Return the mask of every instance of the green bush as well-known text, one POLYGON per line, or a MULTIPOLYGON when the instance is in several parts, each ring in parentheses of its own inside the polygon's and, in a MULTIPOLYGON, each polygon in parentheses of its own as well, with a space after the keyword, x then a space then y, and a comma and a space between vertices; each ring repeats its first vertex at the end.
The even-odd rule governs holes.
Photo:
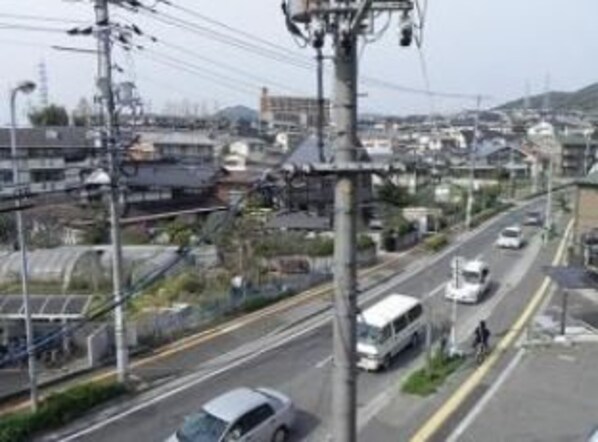
POLYGON ((446 379, 462 364, 464 358, 460 356, 456 356, 448 357, 439 352, 431 359, 429 366, 415 371, 406 379, 401 388, 404 393, 422 396, 426 396, 436 392, 439 386, 443 384, 446 379))
POLYGON ((306 241, 306 251, 307 255, 315 257, 320 257, 329 256, 333 255, 334 251, 334 241, 332 238, 324 237, 318 237, 306 241))
POLYGON ((0 442, 17 442, 30 440, 37 433, 64 425, 81 416, 88 411, 98 405, 126 393, 127 389, 124 385, 115 383, 91 384, 92 383, 74 387, 63 392, 52 394, 43 400, 36 412, 28 412, 9 415, 0 418, 0 442))
POLYGON ((373 239, 368 235, 359 235, 357 242, 357 249, 360 251, 367 250, 375 247, 376 245, 373 239))
POLYGON ((430 251, 435 252, 439 251, 445 247, 449 244, 449 239, 447 235, 442 233, 440 233, 430 237, 425 240, 423 244, 426 249, 430 251))

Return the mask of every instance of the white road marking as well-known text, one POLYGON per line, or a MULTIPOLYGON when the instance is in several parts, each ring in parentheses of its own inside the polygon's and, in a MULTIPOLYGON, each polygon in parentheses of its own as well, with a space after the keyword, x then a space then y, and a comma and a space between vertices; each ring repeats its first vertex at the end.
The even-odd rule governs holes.
MULTIPOLYGON (((200 384, 232 369, 240 366, 268 352, 311 332, 331 320, 331 314, 328 315, 302 330, 298 331, 279 341, 238 359, 230 364, 207 374, 197 377, 197 373, 188 377, 191 379, 187 382, 178 382, 177 386, 153 397, 124 411, 115 414, 85 428, 60 439, 63 442, 70 442, 98 430, 148 407, 176 395, 189 388, 200 384)), ((436 255, 431 260, 424 260, 421 265, 408 272, 403 272, 379 286, 371 288, 363 298, 359 300, 361 304, 378 296, 390 287, 400 284, 406 280, 422 272, 423 269, 435 264, 459 248, 461 244, 471 240, 483 232, 488 230, 510 213, 512 209, 473 230, 462 234, 460 238, 442 252, 436 255)), ((531 205, 532 201, 522 205, 518 209, 531 205)), ((440 290, 441 285, 432 291, 440 290)), ((236 328, 233 324, 232 329, 236 328)))
MULTIPOLYGON (((239 366, 240 366, 256 358, 261 355, 290 342, 312 331, 312 327, 306 329, 290 335, 284 339, 268 347, 264 348, 237 360, 229 365, 184 383, 176 388, 169 390, 133 407, 114 415, 74 433, 60 439, 63 442, 73 441, 84 436, 146 408, 184 391, 239 366)), ((326 323, 328 318, 323 318, 325 319, 319 322, 326 323)))
POLYGON ((317 363, 315 365, 316 368, 322 368, 330 362, 331 362, 333 357, 334 356, 330 355, 325 358, 317 363))
POLYGON ((426 300, 434 297, 438 294, 444 290, 447 284, 447 281, 446 281, 442 283, 430 292, 426 294, 423 298, 423 300, 426 300))
POLYGON ((500 388, 508 378, 517 366, 525 353, 524 349, 520 349, 504 371, 500 375, 492 385, 490 389, 487 391, 455 429, 447 439, 446 442, 458 442, 463 434, 481 413, 500 388))

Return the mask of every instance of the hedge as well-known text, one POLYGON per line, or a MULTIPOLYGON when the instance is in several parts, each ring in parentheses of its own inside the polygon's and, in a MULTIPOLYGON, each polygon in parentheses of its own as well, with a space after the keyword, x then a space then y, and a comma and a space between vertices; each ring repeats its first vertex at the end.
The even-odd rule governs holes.
POLYGON ((0 417, 0 442, 22 442, 32 440, 33 436, 41 432, 62 426, 81 416, 91 409, 100 404, 124 394, 128 391, 124 385, 116 383, 101 383, 94 384, 90 383, 71 388, 62 392, 51 394, 40 403, 37 411, 12 414, 0 417))
POLYGON ((423 244, 426 249, 435 252, 439 251, 445 247, 449 244, 449 239, 447 235, 443 233, 439 233, 426 239, 425 239, 423 244))

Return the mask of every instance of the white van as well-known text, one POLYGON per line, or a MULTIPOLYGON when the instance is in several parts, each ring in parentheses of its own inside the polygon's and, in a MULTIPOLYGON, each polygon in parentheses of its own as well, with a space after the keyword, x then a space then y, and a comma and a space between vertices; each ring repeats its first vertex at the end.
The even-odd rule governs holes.
POLYGON ((480 301, 483 296, 488 290, 490 286, 490 272, 488 264, 480 260, 474 260, 466 263, 459 269, 458 282, 452 278, 447 284, 445 294, 445 299, 466 303, 476 303, 480 301))
POLYGON ((404 295, 392 294, 367 309, 358 316, 357 327, 357 335, 358 367, 368 370, 377 370, 388 367, 393 356, 410 344, 416 344, 422 336, 424 323, 422 303, 416 298, 404 295))

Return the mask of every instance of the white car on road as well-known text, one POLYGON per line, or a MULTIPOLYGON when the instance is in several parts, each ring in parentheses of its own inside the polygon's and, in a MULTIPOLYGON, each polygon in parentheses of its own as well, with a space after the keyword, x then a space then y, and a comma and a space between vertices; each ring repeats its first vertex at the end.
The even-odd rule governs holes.
POLYGON ((517 226, 513 226, 505 228, 501 231, 497 240, 496 241, 496 246, 500 248, 519 249, 523 247, 525 243, 525 239, 521 228, 517 226))
POLYGON ((276 391, 266 388, 238 388, 222 395, 206 403, 200 411, 187 417, 179 430, 165 442, 283 442, 287 441, 295 419, 294 406, 288 397, 276 391))
POLYGON ((489 267, 484 261, 476 259, 465 263, 461 268, 457 270, 457 274, 447 284, 445 294, 446 299, 464 303, 476 303, 480 301, 483 296, 488 290, 490 286, 490 272, 489 267))

